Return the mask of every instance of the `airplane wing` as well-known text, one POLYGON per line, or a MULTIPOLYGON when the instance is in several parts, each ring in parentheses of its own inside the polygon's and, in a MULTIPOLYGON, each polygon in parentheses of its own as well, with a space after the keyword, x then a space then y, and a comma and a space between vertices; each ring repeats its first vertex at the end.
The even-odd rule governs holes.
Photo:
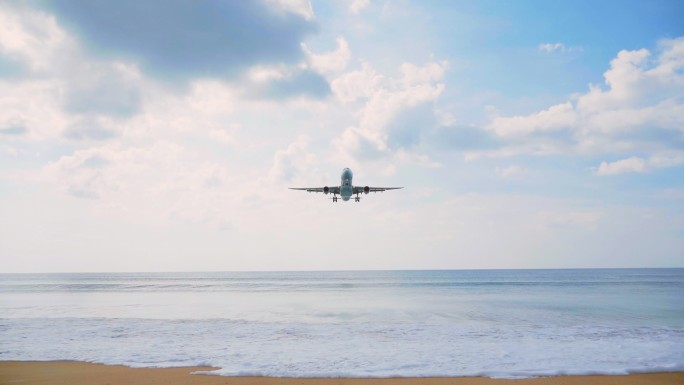
MULTIPOLYGON (((382 192, 388 190, 402 189, 404 187, 368 187, 368 192, 382 192)), ((367 192, 366 191, 366 187, 360 186, 354 186, 353 190, 353 194, 358 194, 367 192)))
POLYGON ((340 190, 339 186, 335 186, 331 187, 319 187, 297 188, 291 188, 289 189, 296 190, 301 190, 309 192, 321 192, 325 193, 327 188, 327 193, 336 194, 340 194, 340 190))

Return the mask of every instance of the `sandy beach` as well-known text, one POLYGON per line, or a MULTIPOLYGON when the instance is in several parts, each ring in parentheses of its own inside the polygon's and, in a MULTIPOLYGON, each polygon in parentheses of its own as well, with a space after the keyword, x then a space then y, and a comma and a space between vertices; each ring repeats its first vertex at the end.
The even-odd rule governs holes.
POLYGON ((193 374, 193 372, 213 370, 209 367, 155 368, 132 368, 115 365, 106 365, 69 361, 32 362, 27 361, 0 361, 0 385, 19 384, 44 385, 135 385, 165 384, 170 385, 216 385, 220 384, 235 385, 373 385, 500 385, 508 384, 523 385, 636 385, 653 384, 657 385, 684 384, 684 372, 636 374, 622 376, 604 375, 580 376, 565 376, 509 380, 474 377, 426 378, 289 378, 267 377, 229 377, 193 374))

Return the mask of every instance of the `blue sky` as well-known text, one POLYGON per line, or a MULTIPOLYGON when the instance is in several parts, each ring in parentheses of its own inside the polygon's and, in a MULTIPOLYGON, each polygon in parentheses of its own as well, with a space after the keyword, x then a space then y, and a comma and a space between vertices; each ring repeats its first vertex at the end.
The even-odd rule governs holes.
POLYGON ((101 271, 531 268, 684 266, 684 26, 682 1, 515 1, 341 1, 265 0, 252 2, 124 1, 60 1, 12 1, 0 3, 0 258, 7 272, 101 271), (326 196, 293 192, 286 187, 334 185, 343 167, 352 167, 357 184, 406 186, 404 190, 364 196, 361 203, 332 203, 326 196))

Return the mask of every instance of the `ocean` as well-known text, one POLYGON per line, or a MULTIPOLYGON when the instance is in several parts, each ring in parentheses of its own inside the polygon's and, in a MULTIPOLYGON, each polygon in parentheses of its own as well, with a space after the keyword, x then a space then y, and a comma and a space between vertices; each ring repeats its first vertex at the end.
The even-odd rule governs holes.
POLYGON ((580 269, 568 270, 376 271, 309 272, 193 273, 0 274, 0 360, 74 360, 139 367, 159 367, 208 365, 219 368, 211 374, 310 377, 466 376, 521 377, 567 374, 611 374, 684 370, 684 269, 580 269))

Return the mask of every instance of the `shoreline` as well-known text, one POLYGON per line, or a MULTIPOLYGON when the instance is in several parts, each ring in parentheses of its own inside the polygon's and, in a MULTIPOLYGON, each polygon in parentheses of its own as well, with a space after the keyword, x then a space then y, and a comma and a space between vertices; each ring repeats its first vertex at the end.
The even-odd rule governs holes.
POLYGON ((208 371, 219 369, 207 366, 189 367, 154 368, 134 368, 121 365, 109 365, 75 361, 0 361, 0 384, 10 384, 14 383, 44 385, 90 385, 94 384, 125 385, 160 383, 171 385, 294 385, 466 385, 552 385, 642 385, 646 384, 665 385, 684 384, 684 372, 662 372, 619 375, 565 375, 516 379, 494 379, 486 377, 393 377, 387 378, 347 377, 315 378, 244 376, 227 376, 200 374, 191 374, 195 372, 208 371))

